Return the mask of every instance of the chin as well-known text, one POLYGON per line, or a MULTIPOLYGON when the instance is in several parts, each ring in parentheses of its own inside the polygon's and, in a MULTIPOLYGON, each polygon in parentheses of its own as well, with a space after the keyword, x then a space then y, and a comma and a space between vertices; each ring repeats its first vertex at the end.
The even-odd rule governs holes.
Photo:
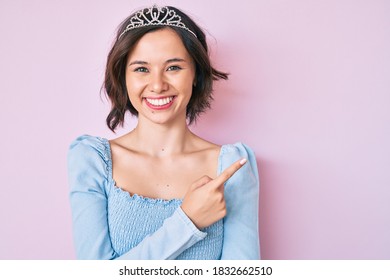
MULTIPOLYGON (((158 117, 159 113, 154 113, 154 114, 149 112, 148 116, 145 118, 150 122, 160 125, 172 125, 176 123, 181 123, 183 118, 183 117, 174 116, 170 116, 161 114, 158 117)), ((184 122, 186 122, 185 116, 184 118, 184 122)))

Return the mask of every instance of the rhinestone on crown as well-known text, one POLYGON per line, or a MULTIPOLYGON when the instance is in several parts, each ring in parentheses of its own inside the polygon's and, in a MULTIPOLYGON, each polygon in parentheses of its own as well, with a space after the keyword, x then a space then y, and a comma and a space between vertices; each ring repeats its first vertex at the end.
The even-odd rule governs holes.
POLYGON ((124 31, 119 35, 119 38, 123 36, 127 32, 130 30, 147 26, 161 25, 166 26, 178 27, 186 30, 196 37, 197 37, 195 33, 191 30, 185 26, 185 24, 181 21, 181 17, 173 10, 166 7, 157 7, 155 4, 153 7, 147 8, 140 10, 134 14, 134 16, 129 19, 129 23, 126 27, 124 31))

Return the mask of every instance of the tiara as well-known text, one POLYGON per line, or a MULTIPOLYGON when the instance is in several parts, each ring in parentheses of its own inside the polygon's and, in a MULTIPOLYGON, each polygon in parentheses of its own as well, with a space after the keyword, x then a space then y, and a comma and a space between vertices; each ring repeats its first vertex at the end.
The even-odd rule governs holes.
POLYGON ((157 7, 155 4, 153 7, 147 8, 140 10, 133 15, 129 20, 130 23, 126 26, 125 30, 120 34, 118 38, 122 36, 130 30, 147 26, 160 26, 158 25, 177 27, 187 30, 189 32, 197 38, 196 34, 191 30, 185 26, 185 24, 181 21, 181 17, 173 10, 166 7, 157 7))

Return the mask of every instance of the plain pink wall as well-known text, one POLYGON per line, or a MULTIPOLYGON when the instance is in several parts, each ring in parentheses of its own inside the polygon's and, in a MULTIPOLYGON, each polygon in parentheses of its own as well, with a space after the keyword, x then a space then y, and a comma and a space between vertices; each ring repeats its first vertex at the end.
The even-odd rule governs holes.
MULTIPOLYGON (((205 114, 193 130, 202 136, 220 144, 241 141, 251 146, 257 155, 261 180, 260 228, 262 255, 264 259, 390 259, 390 2, 345 0, 321 1, 225 1, 97 1, 1 0, 0 5, 0 62, 2 136, 0 140, 1 154, 0 259, 74 259, 67 180, 66 157, 68 146, 76 136, 86 133, 110 138, 114 137, 104 125, 109 104, 98 96, 103 77, 105 59, 118 24, 134 9, 155 3, 175 5, 192 15, 209 32, 212 57, 217 67, 231 73, 230 81, 217 84, 213 110, 205 114)), ((135 119, 129 119, 127 127, 117 134, 121 134, 134 127, 135 119)))

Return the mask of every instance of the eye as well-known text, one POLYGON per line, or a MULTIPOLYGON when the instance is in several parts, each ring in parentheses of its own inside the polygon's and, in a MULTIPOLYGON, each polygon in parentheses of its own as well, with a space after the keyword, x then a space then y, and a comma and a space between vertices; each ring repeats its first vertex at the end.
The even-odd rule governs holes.
POLYGON ((146 67, 138 67, 134 69, 134 72, 146 72, 144 73, 148 72, 148 69, 146 67))
POLYGON ((167 71, 177 71, 183 69, 179 66, 175 65, 168 67, 167 71))

